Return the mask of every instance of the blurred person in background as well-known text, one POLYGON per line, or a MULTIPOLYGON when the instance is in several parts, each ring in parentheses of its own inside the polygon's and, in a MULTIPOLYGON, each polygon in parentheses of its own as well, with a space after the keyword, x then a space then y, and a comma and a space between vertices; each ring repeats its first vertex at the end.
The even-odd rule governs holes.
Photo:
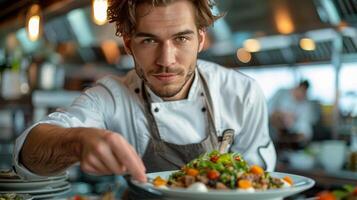
POLYGON ((269 113, 270 119, 271 133, 272 137, 277 143, 279 147, 286 148, 298 148, 303 147, 312 139, 313 133, 313 126, 317 121, 313 103, 307 99, 307 94, 310 83, 306 80, 302 80, 296 87, 289 89, 281 89, 276 92, 270 100, 268 104, 269 113))

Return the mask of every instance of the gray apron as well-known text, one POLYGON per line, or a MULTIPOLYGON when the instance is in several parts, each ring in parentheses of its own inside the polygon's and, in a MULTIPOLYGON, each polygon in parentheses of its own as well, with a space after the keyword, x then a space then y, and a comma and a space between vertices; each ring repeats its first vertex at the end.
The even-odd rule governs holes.
POLYGON ((150 130, 151 137, 143 157, 142 156, 143 161, 148 173, 153 172, 172 170, 176 170, 181 168, 184 165, 195 158, 204 153, 218 148, 219 143, 214 122, 211 97, 209 93, 208 87, 206 82, 199 72, 199 79, 203 86, 203 92, 202 94, 205 99, 207 109, 203 109, 204 112, 207 112, 208 118, 208 131, 207 135, 201 142, 197 143, 182 145, 175 144, 164 141, 160 138, 159 130, 155 121, 155 119, 151 112, 150 102, 146 91, 144 85, 142 87, 142 91, 145 107, 145 112, 148 122, 150 130))
MULTIPOLYGON (((199 78, 203 86, 203 93, 201 93, 205 99, 206 109, 201 110, 207 113, 208 117, 208 132, 206 137, 201 142, 183 145, 175 144, 163 141, 160 137, 159 131, 154 117, 151 112, 151 108, 147 92, 145 91, 144 82, 142 85, 142 93, 145 106, 145 114, 149 125, 151 137, 145 152, 142 158, 147 171, 147 173, 179 169, 187 163, 202 154, 219 148, 220 141, 227 142, 231 144, 233 140, 233 129, 228 129, 224 132, 231 133, 229 137, 217 137, 217 134, 214 122, 212 104, 212 100, 205 80, 199 72, 199 78)), ((163 199, 160 195, 156 195, 142 190, 129 182, 129 188, 123 196, 123 200, 139 200, 137 199, 146 200, 156 200, 163 199)))

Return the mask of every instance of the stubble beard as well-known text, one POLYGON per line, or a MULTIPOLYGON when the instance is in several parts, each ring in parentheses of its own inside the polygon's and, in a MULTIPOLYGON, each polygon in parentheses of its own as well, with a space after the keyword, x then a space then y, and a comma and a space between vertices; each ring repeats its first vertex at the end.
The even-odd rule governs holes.
MULTIPOLYGON (((151 90, 153 92, 158 96, 162 98, 169 98, 173 97, 179 93, 186 85, 193 78, 195 70, 195 65, 190 66, 190 68, 185 78, 184 82, 180 85, 179 86, 163 85, 162 89, 161 90, 156 88, 148 81, 146 76, 142 69, 136 65, 135 64, 135 69, 137 74, 151 90)), ((185 72, 178 70, 172 70, 168 68, 164 67, 163 67, 153 72, 148 72, 148 74, 151 74, 163 72, 176 72, 177 74, 181 74, 185 72)))

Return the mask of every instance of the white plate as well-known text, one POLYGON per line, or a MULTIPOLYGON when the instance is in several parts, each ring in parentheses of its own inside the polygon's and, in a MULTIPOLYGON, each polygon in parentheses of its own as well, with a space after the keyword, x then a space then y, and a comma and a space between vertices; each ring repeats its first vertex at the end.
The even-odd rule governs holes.
POLYGON ((54 187, 62 185, 66 180, 66 178, 61 178, 63 179, 57 179, 40 181, 30 182, 10 182, 4 183, 0 182, 0 189, 3 190, 22 190, 37 189, 49 186, 54 187))
POLYGON ((70 188, 68 188, 64 190, 51 193, 45 193, 32 195, 34 199, 48 199, 54 197, 63 195, 69 192, 70 190, 70 188))
POLYGON ((2 193, 14 193, 12 192, 21 193, 27 193, 32 195, 33 194, 51 193, 56 192, 63 191, 68 189, 72 186, 68 182, 64 181, 61 185, 54 187, 49 186, 47 187, 35 189, 25 189, 13 191, 5 191, 1 190, 2 193))
POLYGON ((52 176, 44 178, 39 179, 25 180, 18 178, 20 177, 8 178, 0 178, 0 183, 15 183, 32 182, 30 183, 37 182, 44 182, 52 180, 65 179, 69 178, 68 177, 68 173, 67 173, 56 176, 52 176))
MULTIPOLYGON (((162 189, 154 187, 152 184, 141 184, 133 180, 132 183, 145 191, 150 191, 155 190, 162 194, 165 197, 171 199, 199 200, 238 200, 258 200, 277 199, 281 199, 288 196, 301 192, 310 188, 315 184, 315 180, 301 176, 290 174, 275 172, 270 172, 271 176, 281 178, 285 176, 289 176, 294 180, 294 184, 291 188, 274 189, 262 191, 249 192, 243 191, 234 191, 210 190, 207 192, 200 192, 190 191, 186 189, 162 189)), ((151 173, 147 174, 147 177, 152 179, 158 176, 160 176, 165 179, 168 179, 169 175, 176 171, 167 171, 163 172, 151 173)))

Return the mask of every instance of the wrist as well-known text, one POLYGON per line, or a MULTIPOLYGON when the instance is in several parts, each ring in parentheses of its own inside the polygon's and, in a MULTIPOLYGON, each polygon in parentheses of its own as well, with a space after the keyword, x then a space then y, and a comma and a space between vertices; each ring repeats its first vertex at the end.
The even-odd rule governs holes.
POLYGON ((87 129, 85 128, 68 128, 68 132, 67 130, 66 135, 67 139, 65 141, 68 145, 70 153, 75 156, 77 161, 79 161, 81 156, 83 144, 82 144, 84 140, 83 139, 83 129, 87 129))

